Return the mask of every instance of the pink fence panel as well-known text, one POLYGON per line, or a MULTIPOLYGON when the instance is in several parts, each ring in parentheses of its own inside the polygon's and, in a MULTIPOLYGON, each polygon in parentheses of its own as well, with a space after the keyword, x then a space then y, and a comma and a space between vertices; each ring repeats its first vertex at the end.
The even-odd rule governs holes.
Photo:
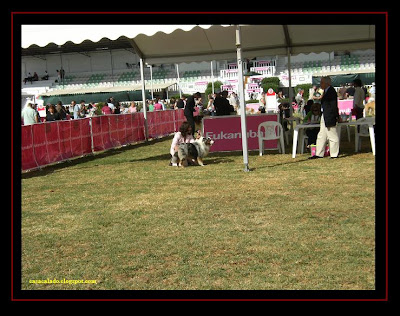
POLYGON ((117 147, 121 145, 118 138, 118 115, 108 115, 109 130, 110 138, 112 145, 112 147, 117 147))
POLYGON ((116 115, 118 118, 117 124, 118 138, 119 142, 121 146, 126 144, 126 122, 125 115, 121 114, 123 115, 116 115))
MULTIPOLYGON (((112 115, 106 115, 82 119, 40 123, 26 126, 21 126, 21 166, 22 170, 30 170, 56 162, 93 153, 93 152, 106 150, 115 147, 145 140, 144 127, 144 113, 132 113, 134 114, 112 115)), ((186 120, 182 110, 170 110, 164 111, 148 112, 148 124, 149 138, 153 138, 168 135, 179 130, 181 123, 186 120)))
POLYGON ((173 132, 174 132, 175 128, 174 126, 175 124, 175 115, 174 111, 164 111, 165 113, 163 129, 163 134, 167 135, 173 132))
POLYGON ((175 111, 175 132, 179 131, 179 128, 182 123, 187 120, 185 116, 184 115, 184 110, 182 109, 180 109, 175 111))
POLYGON ((52 163, 63 160, 60 145, 59 126, 57 121, 53 122, 50 122, 44 125, 46 144, 48 159, 48 163, 52 163))
POLYGON ((162 136, 160 129, 161 119, 161 111, 156 111, 152 112, 148 112, 147 115, 148 138, 156 138, 160 136, 162 136))
POLYGON ((102 133, 101 117, 92 117, 91 121, 92 135, 93 147, 91 148, 95 151, 100 151, 105 150, 105 148, 102 137, 102 133))
POLYGON ((93 150, 96 151, 102 151, 107 149, 112 148, 112 144, 110 135, 108 114, 103 116, 93 117, 92 118, 92 128, 93 146, 93 150))
POLYGON ((46 142, 45 125, 47 124, 34 124, 33 126, 32 124, 33 144, 33 149, 35 158, 38 165, 39 166, 41 166, 46 165, 50 163, 49 160, 47 150, 46 142))
POLYGON ((174 131, 174 124, 175 118, 174 111, 169 110, 165 111, 156 111, 147 113, 148 127, 148 132, 149 138, 154 138, 168 135, 174 131))
POLYGON ((137 142, 145 140, 144 129, 144 118, 143 113, 136 113, 132 114, 123 115, 120 117, 123 117, 125 121, 125 129, 124 144, 128 144, 137 142))
POLYGON ((112 115, 108 115, 93 117, 92 118, 93 151, 102 151, 107 149, 145 140, 144 134, 143 117, 143 113, 133 113, 135 114, 112 115))
POLYGON ((126 143, 125 142, 124 140, 125 136, 125 122, 124 115, 110 115, 108 116, 109 122, 109 124, 110 138, 114 148, 115 147, 121 146, 126 143))
POLYGON ((130 120, 129 115, 125 115, 124 114, 120 115, 117 116, 119 116, 118 123, 118 137, 122 146, 128 144, 127 137, 127 130, 130 124, 129 122, 130 120))
POLYGON ((91 153, 92 152, 91 147, 91 139, 90 130, 89 119, 78 119, 71 121, 72 127, 70 132, 71 136, 71 149, 74 157, 76 157, 91 153))
POLYGON ((33 125, 28 125, 26 126, 22 126, 21 131, 21 166, 22 170, 34 169, 34 168, 38 167, 38 165, 35 159, 34 152, 33 133, 32 128, 33 130, 33 125))
POLYGON ((59 131, 60 145, 62 155, 63 159, 68 159, 73 157, 74 155, 72 151, 71 137, 72 121, 66 120, 64 121, 59 121, 58 124, 59 131))
POLYGON ((84 155, 93 153, 92 152, 91 143, 91 133, 90 122, 90 118, 85 118, 87 119, 81 120, 81 138, 82 150, 84 155))
POLYGON ((130 115, 126 115, 124 116, 128 118, 126 122, 127 122, 126 127, 126 139, 128 143, 132 143, 141 141, 145 140, 144 127, 144 114, 142 113, 135 113, 130 115))

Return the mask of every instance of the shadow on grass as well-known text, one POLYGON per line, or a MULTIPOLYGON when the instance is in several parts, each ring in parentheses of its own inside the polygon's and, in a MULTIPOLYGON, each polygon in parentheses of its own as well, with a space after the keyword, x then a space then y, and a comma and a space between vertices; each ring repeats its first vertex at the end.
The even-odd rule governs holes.
MULTIPOLYGON (((21 179, 27 179, 40 176, 44 176, 65 168, 74 167, 80 164, 97 160, 98 159, 109 157, 123 153, 126 151, 152 145, 172 139, 172 135, 164 138, 153 139, 146 142, 138 143, 116 148, 101 152, 60 162, 51 165, 45 166, 39 169, 27 172, 21 174, 21 179)), ((235 151, 231 152, 212 152, 204 160, 205 164, 217 164, 234 162, 234 157, 238 157, 243 155, 242 151, 235 151)), ((292 161, 292 157, 286 161, 254 168, 250 167, 250 171, 261 169, 272 168, 286 165, 302 163, 308 161, 308 155, 306 158, 299 160, 292 161)), ((144 161, 165 161, 169 163, 171 157, 169 153, 153 156, 145 158, 128 160, 129 163, 144 161)), ((342 147, 344 152, 341 151, 339 159, 355 155, 357 155, 347 143, 342 143, 347 145, 342 147)), ((248 152, 249 157, 254 157, 259 155, 258 150, 253 150, 248 152)), ((267 158, 269 156, 282 155, 275 151, 271 151, 264 154, 267 158)), ((364 148, 358 153, 369 152, 369 148, 364 148)), ((285 146, 286 153, 291 153, 289 146, 285 146)), ((82 166, 82 168, 87 168, 87 166, 82 166)))
MULTIPOLYGON (((163 154, 149 157, 146 158, 134 159, 129 160, 129 162, 136 162, 157 161, 166 161, 168 164, 172 156, 168 153, 165 153, 167 154, 163 154)), ((227 157, 224 157, 214 156, 211 155, 204 158, 204 164, 215 164, 233 162, 234 160, 227 157)))
MULTIPOLYGON (((235 162, 234 157, 239 157, 243 156, 242 151, 234 151, 232 152, 213 152, 208 155, 204 160, 204 164, 207 165, 235 162)), ((291 158, 291 153, 290 158, 286 161, 268 165, 257 167, 250 168, 250 171, 254 171, 260 169, 272 168, 277 167, 290 165, 294 165, 302 163, 309 161, 309 156, 303 157, 300 160, 299 158, 295 160, 291 158)), ((158 155, 145 158, 135 159, 128 160, 133 163, 135 162, 158 161, 164 161, 169 162, 171 157, 169 153, 158 155)), ((271 151, 263 155, 266 159, 270 156, 279 156, 283 155, 276 151, 271 151)), ((347 152, 340 154, 340 159, 343 158, 355 155, 356 153, 347 152)), ((248 152, 249 157, 258 157, 259 155, 258 150, 248 152)), ((325 157, 325 159, 329 159, 329 157, 325 157)))
MULTIPOLYGON (((169 136, 163 138, 153 139, 147 142, 132 144, 117 148, 111 149, 101 152, 81 157, 72 158, 71 160, 67 160, 55 163, 50 165, 44 166, 38 169, 27 172, 21 174, 21 179, 27 179, 50 174, 62 169, 76 166, 81 164, 116 155, 123 153, 126 151, 136 149, 147 146, 157 144, 173 137, 169 136)), ((168 159, 171 157, 167 153, 168 159)), ((86 166, 81 168, 88 168, 86 166)))

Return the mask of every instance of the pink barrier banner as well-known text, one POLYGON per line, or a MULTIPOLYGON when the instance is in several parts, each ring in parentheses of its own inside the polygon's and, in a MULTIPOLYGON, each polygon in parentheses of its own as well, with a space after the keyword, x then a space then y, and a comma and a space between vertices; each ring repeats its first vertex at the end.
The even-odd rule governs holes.
POLYGON ((142 141, 145 139, 143 123, 143 113, 133 113, 135 114, 111 115, 106 115, 91 118, 93 145, 93 152, 101 151, 131 143, 142 141))
POLYGON ((48 123, 30 125, 21 127, 21 154, 22 170, 26 170, 35 168, 71 158, 91 153, 91 145, 90 132, 87 118, 82 120, 47 122, 48 123))
POLYGON ((60 140, 59 133, 59 126, 58 122, 52 122, 48 124, 43 124, 45 133, 44 134, 45 138, 45 142, 47 154, 48 163, 52 163, 57 161, 62 160, 62 154, 61 152, 59 138, 60 140))
POLYGON ((350 100, 338 100, 338 102, 339 114, 343 113, 342 112, 346 114, 346 115, 350 114, 353 108, 353 99, 348 99, 350 100))
POLYGON ((40 166, 43 165, 49 164, 49 161, 47 153, 46 142, 45 128, 45 124, 34 124, 32 126, 33 148, 36 163, 40 166))
POLYGON ((67 120, 69 121, 58 121, 59 127, 60 146, 63 159, 68 159, 74 157, 74 154, 72 150, 71 136, 71 132, 72 128, 71 121, 67 120))
MULTIPOLYGON (((242 145, 241 120, 240 116, 233 115, 231 116, 221 116, 207 117, 203 119, 203 135, 206 137, 211 137, 215 142, 211 148, 210 152, 227 151, 242 151, 242 145)), ((246 116, 247 133, 248 141, 248 150, 258 150, 258 125, 263 122, 268 121, 278 121, 278 114, 260 114, 258 115, 250 115, 246 116)), ((277 140, 265 141, 265 148, 277 148, 277 140)))
MULTIPOLYGON (((144 128, 144 113, 140 113, 113 115, 105 115, 75 120, 69 120, 40 123, 21 127, 21 170, 29 170, 37 168, 53 163, 132 143, 143 141, 145 140, 144 128)), ((148 117, 148 124, 149 138, 165 136, 177 131, 181 123, 186 120, 182 110, 167 110, 147 113, 148 117)))
POLYGON ((174 111, 167 110, 169 111, 155 111, 147 113, 148 135, 149 138, 155 138, 167 135, 174 130, 174 122, 175 120, 174 111))
POLYGON ((176 122, 174 130, 175 132, 179 131, 179 128, 181 124, 185 121, 186 121, 186 117, 184 115, 184 110, 176 110, 175 113, 175 120, 176 122))
POLYGON ((122 138, 122 144, 124 145, 141 141, 145 140, 144 129, 144 118, 143 113, 134 113, 136 114, 126 115, 121 115, 121 118, 124 119, 124 125, 125 123, 124 131, 120 131, 120 134, 122 138))
POLYGON ((102 151, 107 149, 112 148, 112 144, 111 139, 109 127, 109 120, 108 115, 103 115, 105 116, 92 117, 92 124, 91 128, 92 128, 93 151, 102 151))
POLYGON ((21 131, 21 160, 22 168, 23 170, 36 168, 38 165, 35 159, 33 147, 34 146, 33 139, 33 135, 32 131, 33 125, 29 125, 27 126, 23 126, 23 127, 21 131))
POLYGON ((89 123, 91 119, 87 118, 86 119, 70 120, 71 124, 71 130, 70 128, 71 137, 70 137, 72 153, 74 157, 80 156, 91 153, 91 141, 90 128, 89 123))
MULTIPOLYGON (((186 120, 183 108, 178 110, 173 110, 159 111, 147 112, 148 136, 150 138, 155 138, 164 136, 169 135, 171 131, 175 132, 179 130, 180 125, 186 120)), ((198 116, 198 110, 196 107, 196 112, 194 112, 194 116, 198 116)))

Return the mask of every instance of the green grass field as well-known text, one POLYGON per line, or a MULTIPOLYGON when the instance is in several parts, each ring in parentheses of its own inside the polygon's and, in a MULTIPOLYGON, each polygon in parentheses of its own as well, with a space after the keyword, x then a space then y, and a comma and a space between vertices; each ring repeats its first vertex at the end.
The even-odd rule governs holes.
POLYGON ((56 165, 22 175, 22 289, 81 290, 125 289, 130 290, 186 290, 190 289, 237 290, 375 290, 375 160, 368 141, 364 139, 361 153, 354 154, 354 136, 350 144, 342 132, 341 159, 307 160, 309 154, 298 155, 292 160, 289 145, 284 156, 272 150, 261 157, 255 152, 250 152, 249 163, 252 172, 244 172, 242 153, 213 153, 205 159, 206 166, 182 168, 168 167, 171 137, 143 144, 133 145, 56 165), (31 280, 95 280, 96 284, 33 284, 31 280))

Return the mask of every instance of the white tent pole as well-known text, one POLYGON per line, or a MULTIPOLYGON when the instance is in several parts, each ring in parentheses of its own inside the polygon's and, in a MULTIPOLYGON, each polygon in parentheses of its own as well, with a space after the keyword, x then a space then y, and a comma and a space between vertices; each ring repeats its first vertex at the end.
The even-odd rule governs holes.
POLYGON ((110 56, 111 70, 112 86, 114 86, 114 77, 113 66, 113 62, 112 51, 110 48, 109 53, 110 51, 110 56))
POLYGON ((294 115, 293 114, 292 102, 293 100, 293 94, 291 80, 291 58, 290 47, 287 48, 288 64, 288 69, 289 87, 289 100, 290 116, 294 115))
POLYGON ((248 157, 247 130, 246 121, 246 108, 244 91, 243 70, 242 58, 241 41, 241 37, 240 26, 236 24, 236 40, 237 54, 238 76, 238 88, 239 100, 241 109, 240 111, 241 121, 242 143, 243 156, 244 166, 244 171, 247 172, 251 170, 249 168, 248 157))
POLYGON ((147 115, 146 102, 145 86, 144 69, 144 62, 143 58, 140 58, 140 69, 142 85, 142 97, 143 107, 144 119, 145 135, 145 139, 147 142, 148 136, 147 115))
POLYGON ((213 67, 213 61, 210 62, 211 66, 211 72, 212 88, 212 95, 214 95, 214 82, 213 67))
POLYGON ((182 97, 182 93, 180 85, 179 69, 179 67, 177 63, 176 65, 177 76, 178 82, 178 86, 180 97, 180 98, 182 97))
POLYGON ((150 65, 147 63, 145 63, 146 65, 150 70, 151 87, 151 96, 152 100, 154 100, 153 85, 153 78, 152 65, 150 65))

